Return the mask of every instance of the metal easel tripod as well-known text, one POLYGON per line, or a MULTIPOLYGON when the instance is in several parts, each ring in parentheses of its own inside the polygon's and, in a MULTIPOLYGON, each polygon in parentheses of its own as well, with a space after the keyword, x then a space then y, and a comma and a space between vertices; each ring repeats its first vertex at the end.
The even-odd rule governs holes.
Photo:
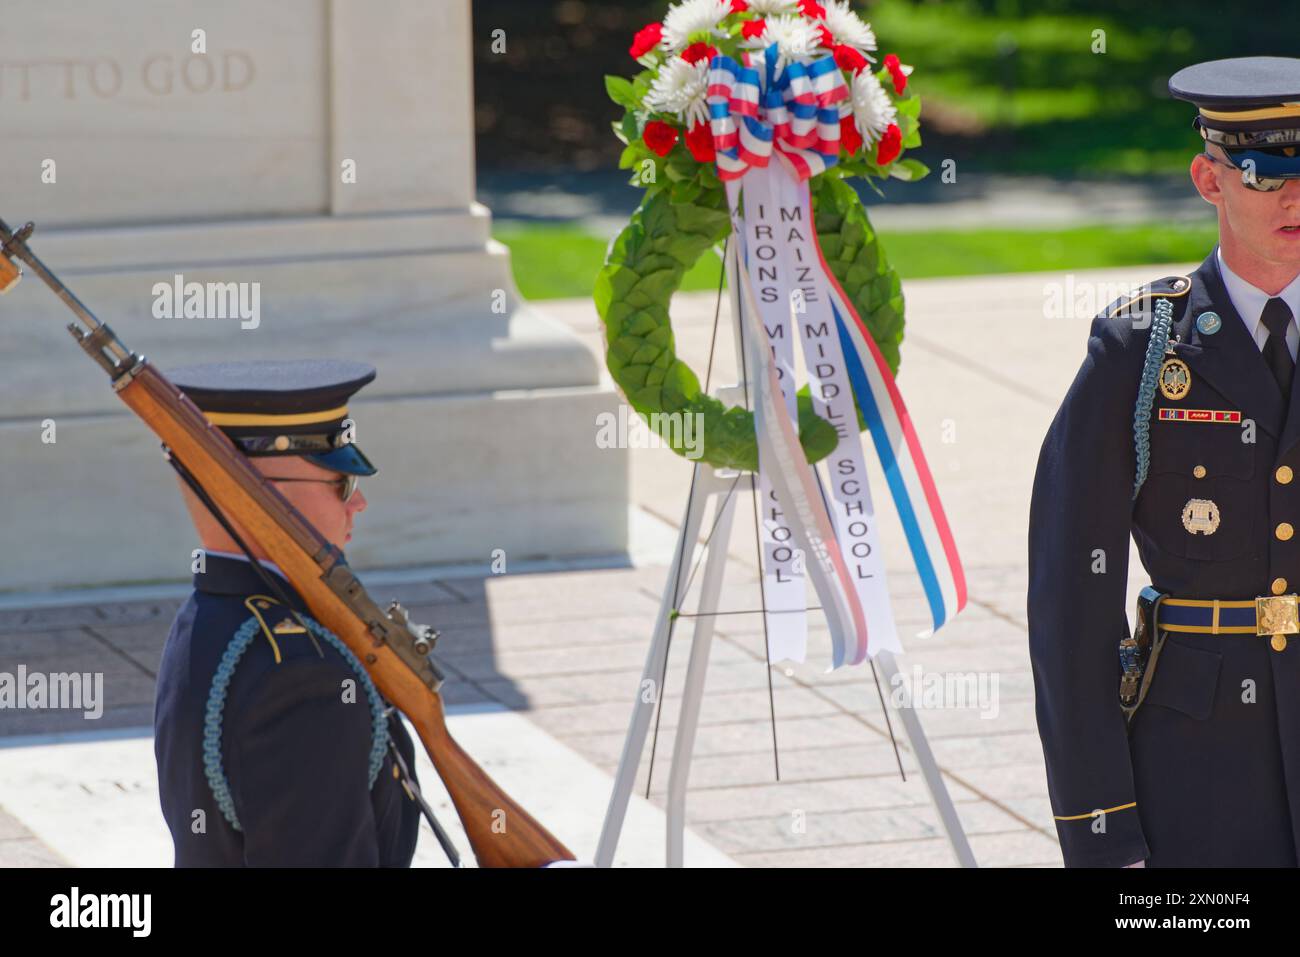
MULTIPOLYGON (((594 861, 597 867, 611 867, 652 718, 661 697, 671 638, 691 577, 691 563, 709 501, 713 503, 711 530, 706 543, 706 555, 670 770, 667 799, 666 858, 668 867, 683 867, 686 791, 735 509, 735 492, 745 473, 695 463, 687 505, 640 683, 594 861)), ((975 868, 976 861, 910 699, 907 695, 897 712, 958 865, 975 868)), ((747 384, 753 374, 743 337, 738 288, 739 259, 736 242, 728 242, 724 258, 736 351, 743 384, 719 388, 715 396, 725 403, 749 400, 747 384)), ((886 683, 892 684, 899 671, 891 653, 884 651, 873 659, 881 668, 886 683)))

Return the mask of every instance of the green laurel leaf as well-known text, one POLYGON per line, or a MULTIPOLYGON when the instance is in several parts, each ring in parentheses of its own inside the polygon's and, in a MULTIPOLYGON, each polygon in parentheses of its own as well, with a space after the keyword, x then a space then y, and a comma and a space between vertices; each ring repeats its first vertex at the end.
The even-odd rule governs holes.
MULTIPOLYGON (((728 407, 702 390, 696 373, 677 357, 668 306, 686 271, 730 233, 730 220, 723 191, 713 173, 711 182, 702 174, 694 180, 678 182, 678 190, 649 190, 627 226, 611 243, 592 292, 606 341, 606 362, 613 379, 627 400, 678 454, 687 455, 682 429, 665 429, 655 413, 701 414, 703 443, 701 460, 717 467, 756 471, 758 454, 752 413, 741 407, 728 407)), ((897 371, 903 331, 903 307, 899 277, 889 266, 866 212, 852 186, 835 176, 819 176, 812 183, 813 217, 819 242, 833 275, 863 320, 893 373, 897 371)), ((810 464, 832 453, 839 440, 834 426, 814 413, 806 385, 797 394, 800 441, 810 464)), ((859 407, 859 427, 865 427, 859 407)))

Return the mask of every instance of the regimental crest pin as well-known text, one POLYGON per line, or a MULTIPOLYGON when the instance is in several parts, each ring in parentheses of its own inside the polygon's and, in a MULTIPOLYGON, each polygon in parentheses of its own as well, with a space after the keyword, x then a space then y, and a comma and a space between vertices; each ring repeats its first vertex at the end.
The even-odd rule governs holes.
POLYGON ((1183 360, 1173 357, 1165 360, 1161 366, 1159 374, 1159 385, 1162 395, 1166 398, 1172 400, 1181 400, 1189 393, 1191 382, 1190 369, 1183 360))
POLYGON ((1220 525, 1220 514, 1216 503, 1209 499, 1191 498, 1184 506, 1182 512, 1182 523, 1185 529, 1191 534, 1212 535, 1220 525))

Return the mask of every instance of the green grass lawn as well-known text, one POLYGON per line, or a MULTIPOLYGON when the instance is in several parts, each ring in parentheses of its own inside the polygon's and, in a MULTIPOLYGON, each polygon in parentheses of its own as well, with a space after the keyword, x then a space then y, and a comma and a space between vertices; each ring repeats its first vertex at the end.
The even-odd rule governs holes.
MULTIPOLYGON (((881 237, 887 257, 904 279, 985 274, 1096 268, 1202 260, 1218 237, 1214 223, 1091 226, 1054 230, 995 229, 970 231, 927 231, 887 234, 881 237)), ((607 242, 577 227, 565 225, 509 226, 498 226, 493 235, 510 248, 515 279, 524 297, 534 300, 590 296, 596 275, 603 263, 607 242)), ((706 256, 686 275, 682 290, 717 289, 721 264, 716 256, 706 256)))

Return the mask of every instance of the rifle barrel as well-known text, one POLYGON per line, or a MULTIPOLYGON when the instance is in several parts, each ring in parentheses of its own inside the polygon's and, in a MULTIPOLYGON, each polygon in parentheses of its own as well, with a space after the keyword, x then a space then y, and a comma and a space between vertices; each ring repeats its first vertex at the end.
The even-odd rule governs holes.
POLYGON ((27 246, 26 241, 34 229, 34 224, 28 223, 16 233, 0 218, 0 248, 6 256, 16 256, 31 268, 36 275, 62 299, 65 303, 88 327, 88 332, 93 332, 102 325, 94 315, 53 273, 27 246))

